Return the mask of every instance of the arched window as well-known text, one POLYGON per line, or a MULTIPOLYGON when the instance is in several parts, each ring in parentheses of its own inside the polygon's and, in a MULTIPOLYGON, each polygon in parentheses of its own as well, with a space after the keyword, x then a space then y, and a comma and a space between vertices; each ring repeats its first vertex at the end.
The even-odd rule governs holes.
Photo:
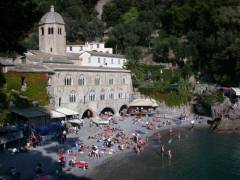
POLYGON ((75 103, 76 101, 76 95, 75 91, 72 91, 69 96, 69 102, 71 103, 75 103))
POLYGON ((95 92, 93 91, 91 91, 89 95, 89 101, 95 101, 95 92))
POLYGON ((101 63, 101 59, 102 58, 98 57, 98 63, 101 63))
POLYGON ((52 27, 50 28, 49 26, 48 30, 48 34, 53 34, 54 32, 54 28, 52 27))
POLYGON ((103 90, 101 90, 100 96, 100 100, 103 101, 105 100, 105 91, 103 90))
POLYGON ((58 34, 60 34, 61 36, 62 30, 61 28, 60 28, 58 28, 58 34))
POLYGON ((96 86, 100 85, 100 78, 101 77, 97 76, 95 78, 95 84, 96 86))
POLYGON ((85 82, 85 79, 83 75, 81 75, 78 81, 78 83, 80 86, 84 86, 85 82))
POLYGON ((112 100, 114 99, 114 90, 112 89, 109 94, 109 99, 112 100))
POLYGON ((59 107, 61 106, 61 96, 58 101, 59 107))
POLYGON ((123 97, 122 89, 120 89, 118 94, 118 98, 120 99, 124 98, 123 97))
POLYGON ((44 27, 41 27, 41 35, 44 35, 44 27))
POLYGON ((72 78, 68 76, 66 78, 65 76, 64 82, 65 86, 71 86, 72 84, 72 78))
POLYGON ((122 79, 122 84, 125 84, 126 82, 125 78, 122 79))
POLYGON ((48 79, 48 86, 51 86, 52 84, 52 78, 50 76, 48 79))
POLYGON ((109 85, 113 85, 113 78, 110 78, 109 81, 109 85))

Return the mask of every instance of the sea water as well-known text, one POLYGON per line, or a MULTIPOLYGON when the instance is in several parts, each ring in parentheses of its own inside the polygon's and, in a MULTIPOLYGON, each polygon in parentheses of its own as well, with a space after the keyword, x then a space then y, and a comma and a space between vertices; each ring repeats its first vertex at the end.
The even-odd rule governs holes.
POLYGON ((159 140, 159 135, 151 137, 149 141, 150 143, 142 155, 138 155, 131 153, 121 155, 114 159, 110 160, 98 167, 92 177, 95 180, 240 180, 240 135, 234 134, 220 134, 214 133, 206 129, 177 129, 179 130, 173 130, 172 136, 169 131, 160 133, 161 137, 159 140), (161 153, 161 145, 165 144, 165 150, 171 149, 172 153, 172 159, 169 159, 167 155, 161 153))

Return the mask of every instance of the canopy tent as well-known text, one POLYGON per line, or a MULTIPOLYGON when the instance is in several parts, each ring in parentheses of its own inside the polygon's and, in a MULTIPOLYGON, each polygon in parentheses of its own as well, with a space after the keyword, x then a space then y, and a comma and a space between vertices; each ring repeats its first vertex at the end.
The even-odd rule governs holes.
POLYGON ((50 114, 51 119, 64 118, 66 117, 66 115, 62 113, 52 110, 51 109, 50 114))
POLYGON ((159 106, 156 102, 154 103, 153 103, 152 107, 159 107, 159 106))
POLYGON ((234 92, 236 96, 240 96, 240 88, 232 88, 232 89, 234 92))
POLYGON ((142 107, 140 106, 145 107, 158 107, 158 105, 155 100, 147 98, 148 99, 136 99, 129 104, 129 107, 142 107))
POLYGON ((67 121, 72 124, 76 124, 80 126, 84 125, 83 124, 83 120, 81 119, 74 119, 67 121))
POLYGON ((56 109, 56 111, 63 114, 67 116, 75 115, 79 115, 79 113, 74 111, 67 108, 60 108, 56 109))
POLYGON ((94 117, 96 118, 93 118, 93 123, 97 124, 98 125, 108 125, 109 124, 109 120, 102 120, 102 119, 98 117, 94 117))

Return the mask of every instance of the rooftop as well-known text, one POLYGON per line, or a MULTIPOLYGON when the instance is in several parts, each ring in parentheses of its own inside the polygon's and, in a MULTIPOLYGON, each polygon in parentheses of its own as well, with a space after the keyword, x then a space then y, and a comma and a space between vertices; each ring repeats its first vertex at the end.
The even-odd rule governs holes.
POLYGON ((15 66, 15 65, 12 60, 13 59, 0 59, 0 65, 5 66, 15 66))
POLYGON ((79 60, 79 55, 71 53, 67 53, 67 55, 66 56, 62 55, 55 55, 47 53, 37 50, 29 50, 27 54, 26 55, 28 60, 32 61, 33 62, 51 63, 69 64, 73 64, 74 63, 70 60, 79 60))
POLYGON ((49 113, 44 112, 39 108, 34 107, 30 108, 25 108, 23 109, 15 108, 11 110, 13 113, 23 116, 27 118, 33 118, 45 116, 49 116, 49 113))
POLYGON ((112 68, 106 67, 97 67, 85 66, 81 66, 66 64, 67 65, 51 64, 46 65, 53 70, 56 71, 80 71, 85 72, 83 71, 92 72, 118 72, 129 73, 132 71, 120 68, 114 68, 110 67, 112 68))
POLYGON ((88 53, 92 55, 93 56, 109 57, 116 58, 125 58, 125 56, 124 55, 116 54, 105 53, 93 51, 85 51, 88 53))
POLYGON ((43 72, 50 73, 54 73, 54 71, 48 67, 43 65, 37 64, 18 64, 17 66, 16 64, 15 71, 18 72, 43 72))

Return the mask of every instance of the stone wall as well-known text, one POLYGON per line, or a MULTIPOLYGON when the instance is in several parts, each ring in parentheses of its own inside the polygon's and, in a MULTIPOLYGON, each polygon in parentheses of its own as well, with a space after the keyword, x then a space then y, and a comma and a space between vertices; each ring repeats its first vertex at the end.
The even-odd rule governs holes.
POLYGON ((56 73, 50 77, 50 81, 48 88, 48 92, 50 96, 50 103, 56 108, 61 107, 65 107, 76 111, 83 114, 85 110, 89 109, 95 114, 99 114, 104 108, 108 107, 112 109, 117 114, 122 105, 128 105, 130 100, 132 99, 132 92, 133 94, 131 75, 128 71, 124 72, 124 71, 119 72, 117 71, 105 72, 95 71, 97 72, 87 71, 56 71, 56 73), (71 79, 71 85, 65 85, 65 79, 67 78, 71 79), (74 94, 75 96, 75 102, 70 102, 70 96, 74 94), (81 78, 84 78, 84 84, 79 83, 81 78), (113 84, 109 84, 109 79, 113 79, 113 84), (94 94, 94 100, 91 100, 90 96, 94 94), (106 97, 101 100, 100 95, 104 95, 106 97), (100 79, 99 83, 100 84, 96 83, 96 79, 100 79))

